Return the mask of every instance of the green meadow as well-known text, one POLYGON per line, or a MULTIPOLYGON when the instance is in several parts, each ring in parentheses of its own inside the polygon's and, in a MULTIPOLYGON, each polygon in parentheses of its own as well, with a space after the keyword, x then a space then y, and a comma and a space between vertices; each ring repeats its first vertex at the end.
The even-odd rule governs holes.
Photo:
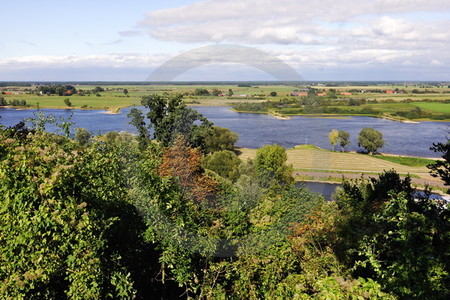
POLYGON ((125 107, 140 105, 141 96, 152 94, 183 94, 187 104, 193 106, 234 106, 241 103, 252 105, 268 103, 268 108, 260 110, 256 109, 238 109, 238 111, 246 111, 287 115, 313 114, 326 116, 359 115, 386 117, 399 120, 405 120, 409 119, 450 121, 450 103, 450 88, 446 86, 432 86, 424 84, 410 85, 390 84, 368 85, 346 85, 341 83, 337 86, 328 86, 324 84, 306 85, 254 83, 232 84, 209 83, 195 84, 143 84, 139 85, 125 84, 88 84, 74 85, 78 91, 84 91, 84 93, 69 96, 41 95, 37 90, 38 86, 10 87, 0 88, 2 95, 7 102, 15 100, 25 100, 28 108, 68 108, 64 100, 69 98, 72 108, 85 109, 100 109, 116 112, 125 107), (332 90, 336 96, 330 99, 328 95, 321 98, 329 102, 320 110, 305 112, 305 107, 297 104, 303 98, 298 96, 290 96, 294 92, 301 92, 309 88, 313 88, 319 93, 326 93, 332 90), (206 89, 211 93, 216 89, 227 96, 195 95, 197 89, 206 89), (355 106, 346 105, 346 102, 353 101, 365 101, 366 103, 355 106), (102 87, 104 91, 97 94, 91 93, 96 86, 102 87), (128 89, 128 95, 123 94, 124 89, 128 89), (234 93, 232 97, 228 96, 230 90, 234 93), (286 105, 286 100, 291 103, 286 105), (397 91, 393 93, 385 91, 397 91))

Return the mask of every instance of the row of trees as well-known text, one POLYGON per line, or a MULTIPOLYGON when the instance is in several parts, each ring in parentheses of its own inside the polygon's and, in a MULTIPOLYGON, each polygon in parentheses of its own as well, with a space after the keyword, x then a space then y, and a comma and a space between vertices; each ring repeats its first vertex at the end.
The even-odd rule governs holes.
POLYGON ((0 97, 0 106, 25 106, 27 105, 26 100, 19 100, 15 99, 7 101, 4 97, 0 97))
MULTIPOLYGON (((191 94, 194 96, 218 96, 222 94, 224 94, 226 93, 216 88, 211 91, 202 88, 198 88, 191 94)), ((228 92, 225 94, 230 97, 233 96, 234 93, 232 89, 228 89, 228 92)))
MULTIPOLYGON (((415 199, 409 178, 402 179, 393 171, 386 172, 376 179, 345 182, 335 202, 325 202, 322 197, 296 186, 285 148, 270 144, 257 150, 255 159, 243 163, 233 150, 237 136, 226 129, 218 128, 184 105, 179 97, 166 98, 154 95, 142 98, 142 104, 152 110, 145 114, 137 110, 131 112, 131 122, 138 128, 139 136, 115 132, 95 137, 80 128, 75 138, 45 133, 45 116, 34 122, 30 130, 22 125, 0 130, 0 283, 0 298, 102 299, 107 298, 163 299, 186 298, 211 299, 397 299, 448 299, 450 295, 450 263, 449 209, 426 197, 415 199)), ((445 174, 445 166, 435 165, 445 174)))
MULTIPOLYGON (((363 148, 370 154, 375 153, 384 146, 384 142, 382 133, 370 127, 366 127, 361 130, 358 136, 358 146, 363 148)), ((341 151, 344 152, 346 147, 350 144, 350 134, 344 131, 333 129, 328 135, 329 140, 332 147, 332 151, 334 151, 335 145, 339 144, 341 147, 341 151)))
MULTIPOLYGON (((77 94, 81 95, 88 94, 98 94, 105 91, 106 90, 102 87, 98 86, 95 87, 91 90, 77 90, 74 86, 70 85, 57 85, 54 84, 50 85, 42 85, 37 87, 36 91, 41 94, 52 95, 64 96, 68 96, 77 94)), ((122 93, 124 93, 126 97, 129 93, 128 89, 124 88, 122 93)))
POLYGON ((69 95, 69 96, 77 93, 77 89, 74 86, 70 85, 47 85, 43 86, 38 86, 37 91, 43 94, 52 95, 56 95, 54 94, 61 96, 69 95))

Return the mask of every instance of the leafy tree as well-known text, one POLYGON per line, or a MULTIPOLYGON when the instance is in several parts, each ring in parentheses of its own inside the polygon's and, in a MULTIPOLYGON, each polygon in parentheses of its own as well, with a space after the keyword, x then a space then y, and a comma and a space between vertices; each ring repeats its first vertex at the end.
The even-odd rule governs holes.
POLYGON ((121 171, 121 157, 91 147, 83 151, 77 151, 78 146, 74 142, 62 137, 41 132, 32 133, 21 137, 9 129, 0 133, 2 141, 7 140, 4 146, 4 155, 0 159, 0 174, 12 173, 8 176, 0 176, 1 207, 0 212, 0 242, 1 262, 0 279, 2 283, 0 297, 7 299, 62 298, 67 299, 132 298, 135 292, 131 275, 138 275, 128 261, 131 247, 140 252, 136 244, 129 241, 138 240, 141 233, 134 225, 138 219, 138 214, 132 214, 127 204, 126 179, 121 171), (5 140, 5 135, 14 136, 5 140))
POLYGON ((182 135, 178 135, 175 140, 173 146, 166 148, 163 152, 161 165, 159 167, 159 174, 164 177, 169 176, 175 178, 182 189, 183 195, 191 199, 194 199, 196 203, 199 203, 211 200, 217 189, 217 183, 205 173, 201 166, 201 161, 202 157, 201 152, 198 148, 193 148, 189 147, 186 140, 182 135))
POLYGON ((369 277, 379 282, 385 290, 403 299, 422 299, 426 298, 447 299, 450 292, 450 285, 446 278, 450 271, 448 244, 450 243, 450 238, 447 233, 450 225, 448 217, 448 209, 428 197, 428 192, 422 197, 416 196, 411 184, 409 177, 403 179, 394 171, 389 171, 381 174, 378 179, 373 178, 369 181, 351 182, 344 182, 342 192, 338 196, 337 203, 342 215, 342 220, 338 226, 340 241, 335 247, 344 251, 339 254, 342 260, 347 262, 353 270, 355 276, 369 277))
MULTIPOLYGON (((433 164, 427 166, 431 171, 431 175, 434 177, 440 177, 444 182, 446 186, 450 185, 450 141, 446 143, 435 143, 430 149, 438 153, 442 153, 443 160, 438 160, 433 164)), ((448 189, 446 193, 450 193, 450 189, 448 189)))
POLYGON ((208 155, 202 159, 202 166, 206 169, 212 170, 219 175, 234 182, 239 178, 239 165, 241 164, 241 160, 238 158, 234 152, 227 150, 221 150, 208 155))
POLYGON ((333 129, 328 135, 329 140, 331 145, 332 145, 332 151, 336 150, 335 149, 335 145, 338 143, 339 139, 339 131, 335 129, 333 129))
POLYGON ((68 119, 66 119, 62 117, 59 118, 59 122, 55 120, 55 125, 60 128, 60 129, 66 138, 69 138, 70 136, 72 125, 75 124, 72 120, 74 115, 73 111, 71 111, 71 113, 68 119))
POLYGON ((224 128, 216 126, 211 126, 206 132, 204 139, 204 147, 206 153, 212 153, 217 151, 226 150, 234 151, 235 147, 235 143, 237 142, 238 138, 238 134, 233 132, 227 128, 224 128))
POLYGON ((146 114, 150 122, 149 127, 153 127, 154 131, 154 138, 160 142, 165 147, 169 146, 174 140, 177 135, 182 134, 195 147, 200 147, 204 148, 204 139, 207 131, 213 124, 196 111, 188 107, 183 103, 181 95, 174 96, 169 98, 165 96, 155 95, 143 97, 141 102, 143 106, 151 110, 146 114))
POLYGON ((69 98, 66 98, 64 101, 65 105, 69 107, 73 106, 72 105, 72 104, 69 98))
POLYGON ((308 93, 308 97, 316 97, 317 95, 317 90, 313 88, 309 88, 308 93))
POLYGON ((0 106, 7 106, 7 103, 4 97, 0 97, 0 106))
POLYGON ((382 133, 370 127, 366 127, 361 130, 358 136, 358 146, 365 148, 368 152, 370 154, 372 154, 377 151, 384 146, 384 142, 382 133))
POLYGON ((348 132, 339 130, 338 133, 338 142, 341 147, 341 151, 344 152, 346 147, 350 144, 350 135, 348 132))
POLYGON ((91 91, 96 94, 97 94, 101 92, 104 92, 105 91, 104 88, 103 88, 99 86, 96 87, 91 91))
POLYGON ((125 88, 123 91, 123 92, 127 97, 129 92, 128 89, 125 88))
POLYGON ((232 97, 234 94, 233 90, 231 89, 228 90, 228 95, 227 93, 228 97, 232 97))
POLYGON ((219 96, 217 95, 222 94, 222 91, 215 88, 211 93, 213 96, 219 96))
POLYGON ((261 186, 265 188, 276 189, 287 187, 293 184, 294 180, 292 176, 292 167, 287 165, 287 156, 285 148, 276 144, 274 145, 267 145, 259 149, 256 154, 255 163, 255 170, 261 186))
POLYGON ((145 121, 145 118, 141 110, 135 109, 137 108, 132 108, 130 112, 127 116, 127 117, 131 119, 129 123, 130 124, 134 126, 137 130, 139 134, 139 141, 142 149, 146 147, 147 147, 150 138, 150 134, 149 130, 145 121))
POLYGON ((26 123, 27 122, 31 123, 31 127, 32 129, 37 131, 44 132, 47 124, 53 124, 57 121, 53 115, 47 115, 42 111, 38 109, 37 111, 33 113, 35 117, 26 119, 26 123))
POLYGON ((210 92, 206 89, 197 88, 194 92, 194 95, 197 96, 209 96, 210 94, 210 92))
POLYGON ((336 228, 340 225, 341 217, 340 213, 335 203, 331 202, 318 205, 311 213, 307 214, 305 222, 295 224, 293 233, 290 237, 292 242, 292 246, 301 267, 302 271, 290 278, 289 283, 286 287, 287 291, 291 290, 291 293, 302 293, 307 300, 309 297, 305 295, 316 295, 315 298, 334 299, 395 299, 395 297, 385 292, 380 284, 371 278, 354 278, 349 268, 339 262, 338 252, 336 250, 336 245, 339 244, 340 238, 339 232, 336 228))
POLYGON ((83 128, 77 128, 76 131, 74 139, 78 142, 79 145, 84 146, 88 145, 90 141, 91 137, 91 133, 85 129, 83 128))
POLYGON ((270 93, 271 98, 272 97, 276 97, 277 96, 277 92, 273 91, 271 92, 270 93))

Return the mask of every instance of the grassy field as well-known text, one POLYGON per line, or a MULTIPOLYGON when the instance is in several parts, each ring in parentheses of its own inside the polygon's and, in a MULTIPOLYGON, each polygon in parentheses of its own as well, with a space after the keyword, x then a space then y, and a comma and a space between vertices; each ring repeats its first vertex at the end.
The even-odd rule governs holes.
POLYGON ((426 166, 435 162, 435 160, 423 158, 415 157, 392 156, 379 155, 374 155, 375 158, 380 159, 407 166, 416 167, 426 167, 426 166))
POLYGON ((416 103, 411 103, 415 106, 419 107, 424 110, 427 110, 432 112, 445 113, 449 113, 450 115, 450 103, 442 103, 418 102, 414 102, 416 103))
MULTIPOLYGON (((193 106, 231 106, 236 103, 257 103, 270 100, 275 102, 284 99, 301 99, 297 97, 291 97, 290 94, 295 91, 300 92, 310 86, 306 85, 287 85, 254 84, 247 86, 211 84, 157 85, 100 85, 105 91, 100 93, 100 98, 93 94, 82 96, 77 95, 69 96, 58 96, 36 95, 36 86, 26 87, 6 87, 0 89, 5 94, 0 95, 8 101, 15 100, 25 100, 30 108, 36 108, 38 104, 41 108, 68 108, 64 103, 65 98, 69 98, 74 108, 109 110, 113 112, 125 107, 139 105, 142 96, 152 94, 184 94, 186 103, 193 106), (233 97, 196 96, 192 95, 196 89, 219 90, 226 95, 230 89, 234 92, 233 97), (123 89, 127 89, 129 93, 127 98, 123 93, 123 89), (277 97, 271 97, 270 92, 277 92, 277 97)), ((358 106, 347 106, 343 105, 329 106, 348 111, 345 115, 360 114, 363 109, 371 108, 383 114, 394 114, 400 112, 407 112, 419 107, 424 111, 434 114, 450 114, 450 104, 427 102, 419 102, 426 100, 444 101, 450 99, 450 89, 446 86, 430 86, 426 84, 407 85, 393 84, 383 84, 368 86, 345 85, 328 87, 323 84, 318 84, 311 86, 319 92, 324 92, 333 89, 338 92, 347 92, 351 91, 352 95, 339 95, 337 100, 360 99, 383 101, 391 101, 395 103, 383 103, 365 104, 358 106), (406 93, 394 94, 373 92, 376 90, 381 91, 394 90, 398 89, 406 93), (412 103, 400 103, 408 98, 412 103)), ((295 107, 285 107, 280 109, 279 114, 301 114, 301 108, 295 107)), ((77 90, 92 91, 96 85, 75 85, 77 90)), ((444 117, 438 120, 448 120, 444 117)))
MULTIPOLYGON (((367 155, 354 153, 346 153, 336 152, 320 149, 314 146, 302 146, 287 150, 288 159, 288 163, 293 165, 295 170, 303 171, 307 170, 312 171, 322 171, 332 173, 354 173, 377 174, 386 170, 395 169, 398 173, 405 174, 414 174, 421 178, 432 179, 427 168, 423 165, 417 166, 409 166, 367 155)), ((257 149, 239 149, 241 152, 240 158, 245 161, 249 158, 255 158, 257 149)))

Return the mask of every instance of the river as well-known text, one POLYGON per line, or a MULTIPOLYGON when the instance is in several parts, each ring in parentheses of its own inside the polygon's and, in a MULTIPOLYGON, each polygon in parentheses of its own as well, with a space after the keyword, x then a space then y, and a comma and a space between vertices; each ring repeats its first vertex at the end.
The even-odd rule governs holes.
MULTIPOLYGON (((195 107, 195 109, 204 115, 217 126, 225 127, 239 134, 239 140, 236 146, 248 148, 258 148, 267 144, 278 144, 288 148, 303 144, 312 144, 330 150, 327 134, 333 129, 343 130, 350 133, 351 143, 347 150, 358 151, 357 136, 360 130, 365 127, 372 127, 382 132, 386 143, 381 151, 387 153, 425 157, 440 157, 429 149, 433 143, 446 141, 448 127, 447 123, 439 122, 421 122, 417 124, 403 123, 384 119, 360 116, 354 116, 346 118, 313 118, 302 116, 295 116, 288 120, 282 120, 263 114, 238 113, 227 107, 195 107)), ((103 111, 95 110, 74 110, 74 127, 83 127, 95 133, 103 133, 111 130, 136 132, 126 116, 132 108, 125 108, 117 115, 107 114, 103 111)), ((24 118, 34 117, 35 110, 0 109, 0 125, 12 126, 24 118)), ((72 110, 42 109, 44 113, 60 117, 68 118, 72 110)), ((55 127, 49 126, 48 131, 56 131, 55 127)))
MULTIPOLYGON (((321 194, 328 201, 335 201, 335 194, 338 188, 341 187, 341 184, 334 183, 320 182, 298 182, 295 186, 306 188, 314 192, 321 194)), ((431 194, 430 199, 438 200, 443 201, 450 203, 450 196, 442 196, 438 194, 431 194)), ((415 194, 416 197, 424 196, 425 195, 423 191, 417 190, 415 194)))

